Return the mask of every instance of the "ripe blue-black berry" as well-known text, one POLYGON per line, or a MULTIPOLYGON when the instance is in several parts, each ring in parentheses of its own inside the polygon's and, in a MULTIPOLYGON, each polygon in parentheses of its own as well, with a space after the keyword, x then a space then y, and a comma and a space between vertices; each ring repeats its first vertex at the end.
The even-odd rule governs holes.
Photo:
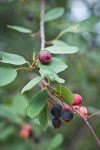
POLYGON ((43 63, 43 64, 47 64, 50 63, 51 59, 51 55, 48 51, 44 50, 42 50, 39 54, 39 61, 43 63))
POLYGON ((53 116, 58 118, 61 117, 62 110, 62 106, 60 104, 56 104, 52 106, 54 107, 51 108, 51 113, 53 116))
POLYGON ((66 122, 70 122, 73 118, 73 114, 71 110, 69 110, 63 109, 62 111, 61 118, 66 122))
POLYGON ((52 123, 55 129, 57 128, 61 128, 60 127, 62 123, 60 119, 58 118, 53 118, 52 121, 52 123))
POLYGON ((30 20, 30 22, 34 20, 34 16, 32 12, 29 12, 26 17, 28 20, 29 22, 30 20))

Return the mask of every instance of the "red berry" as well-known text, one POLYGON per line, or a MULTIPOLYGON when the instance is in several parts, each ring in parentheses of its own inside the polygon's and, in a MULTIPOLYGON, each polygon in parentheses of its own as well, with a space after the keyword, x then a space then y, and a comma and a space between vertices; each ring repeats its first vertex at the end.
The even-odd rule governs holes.
POLYGON ((71 107, 67 106, 65 106, 64 109, 67 110, 71 111, 73 109, 71 107))
POLYGON ((73 94, 74 98, 75 101, 74 101, 73 105, 80 105, 82 102, 82 97, 78 94, 73 94))
POLYGON ((44 50, 42 50, 39 54, 39 61, 43 63, 43 64, 47 64, 50 63, 51 59, 51 55, 48 51, 44 50))
POLYGON ((32 128, 31 124, 25 123, 23 126, 23 128, 29 131, 33 130, 32 129, 32 128))
POLYGON ((80 107, 80 111, 79 109, 80 114, 84 116, 85 117, 87 117, 88 112, 86 108, 87 107, 80 107))
POLYGON ((21 129, 19 133, 19 136, 22 138, 27 138, 29 135, 29 131, 25 129, 21 129))

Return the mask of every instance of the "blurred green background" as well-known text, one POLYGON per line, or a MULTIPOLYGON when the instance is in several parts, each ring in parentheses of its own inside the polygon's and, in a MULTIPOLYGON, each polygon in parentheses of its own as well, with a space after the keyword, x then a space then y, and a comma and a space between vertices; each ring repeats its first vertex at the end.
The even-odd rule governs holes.
MULTIPOLYGON (((33 72, 19 71, 18 75, 15 81, 8 85, 4 87, 0 88, 0 150, 51 150, 55 149, 60 150, 99 150, 98 146, 93 137, 81 118, 75 116, 71 124, 65 124, 58 130, 53 129, 50 118, 49 126, 47 132, 43 132, 40 127, 37 118, 33 119, 27 118, 25 111, 28 104, 30 100, 32 95, 40 88, 36 87, 32 90, 22 95, 20 94, 21 88, 37 74, 33 72), (18 134, 20 129, 23 122, 28 122, 32 124, 34 133, 38 139, 38 142, 34 142, 29 139, 21 139, 18 134), (53 142, 55 144, 50 148, 53 142)), ((57 36, 59 32, 65 29, 70 26, 74 22, 78 22, 82 20, 86 19, 91 16, 97 17, 97 20, 93 26, 88 32, 87 30, 84 32, 75 34, 71 33, 64 34, 60 39, 71 45, 79 47, 79 51, 75 54, 58 56, 57 57, 65 61, 69 68, 60 74, 66 81, 65 85, 70 88, 73 93, 78 93, 82 95, 83 99, 83 105, 86 106, 90 114, 100 110, 100 100, 99 96, 100 92, 100 0, 46 0, 46 12, 56 7, 65 7, 65 14, 59 19, 49 22, 45 23, 46 36, 46 40, 50 40, 57 36)), ((32 55, 34 51, 38 54, 40 47, 40 38, 36 37, 32 38, 29 34, 20 33, 11 29, 7 28, 7 25, 15 25, 20 26, 31 29, 33 33, 37 32, 39 31, 40 9, 40 5, 39 7, 40 0, 0 0, 0 51, 10 52, 24 56, 28 61, 32 61, 32 55)), ((100 139, 100 115, 90 118, 90 122, 97 134, 100 139)), ((90 19, 90 25, 92 22, 90 19)), ((83 27, 85 24, 83 21, 83 27)), ((1 62, 0 66, 2 66, 1 62)))

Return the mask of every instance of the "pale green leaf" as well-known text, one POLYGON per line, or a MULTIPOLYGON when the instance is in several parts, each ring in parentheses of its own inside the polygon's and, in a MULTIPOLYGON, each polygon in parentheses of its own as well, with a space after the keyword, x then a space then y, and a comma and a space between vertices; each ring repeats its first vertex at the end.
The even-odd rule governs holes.
POLYGON ((45 14, 45 19, 46 23, 48 21, 54 20, 60 17, 64 14, 64 8, 60 7, 59 8, 55 8, 51 10, 45 14))
POLYGON ((66 87, 60 84, 57 84, 56 87, 57 92, 61 95, 59 96, 62 96, 68 103, 73 104, 74 102, 74 97, 72 92, 66 87))
POLYGON ((54 46, 62 46, 60 47, 65 46, 63 47, 68 46, 70 46, 68 44, 60 40, 53 40, 52 43, 54 46))
POLYGON ((33 79, 22 89, 21 93, 23 93, 29 90, 30 90, 43 79, 41 78, 43 77, 39 76, 33 79))
POLYGON ((64 139, 63 135, 60 133, 58 133, 58 134, 54 136, 54 137, 51 141, 49 147, 49 149, 54 150, 52 149, 57 149, 62 143, 64 139))
POLYGON ((39 115, 39 120, 41 127, 43 131, 46 131, 48 124, 48 113, 46 105, 42 110, 39 115))
POLYGON ((40 71, 39 71, 42 77, 43 76, 49 78, 50 78, 51 81, 57 81, 59 83, 64 83, 65 81, 61 78, 59 78, 57 74, 55 73, 57 72, 53 72, 55 71, 50 68, 44 67, 45 68, 40 68, 40 71))
POLYGON ((39 64, 40 69, 41 68, 45 68, 49 69, 49 68, 56 72, 57 73, 64 71, 68 66, 64 63, 65 62, 60 59, 52 57, 51 61, 48 65, 42 64, 40 61, 39 64), (56 66, 56 67, 55 68, 55 66, 56 66))
POLYGON ((21 65, 26 63, 27 61, 24 59, 25 58, 19 55, 9 53, 1 52, 0 53, 1 58, 0 59, 3 59, 1 60, 0 61, 0 62, 5 63, 17 65, 21 65))
POLYGON ((76 23, 70 24, 69 25, 67 28, 68 29, 63 30, 59 35, 60 38, 63 34, 70 32, 75 33, 88 32, 86 31, 91 32, 93 27, 98 21, 97 17, 93 16, 92 16, 88 18, 76 23))
POLYGON ((50 53, 59 54, 67 54, 74 53, 78 51, 78 48, 73 46, 49 46, 51 47, 47 47, 44 49, 50 52, 50 53))
POLYGON ((0 117, 2 117, 14 123, 21 124, 22 122, 21 117, 20 119, 20 115, 19 117, 15 109, 14 108, 14 107, 9 106, 5 105, 1 104, 3 105, 0 105, 0 117))
POLYGON ((7 27, 15 30, 22 33, 31 33, 33 32, 29 29, 19 26, 15 26, 7 25, 7 27))
POLYGON ((0 86, 4 86, 10 83, 15 79, 17 75, 17 71, 15 69, 11 68, 1 67, 0 70, 0 86))
POLYGON ((18 95, 15 95, 12 102, 13 102, 12 105, 12 106, 16 112, 17 113, 20 115, 25 115, 26 109, 27 108, 29 103, 27 98, 26 97, 26 96, 20 94, 16 94, 18 95))
POLYGON ((35 94, 34 95, 27 110, 27 115, 32 118, 39 114, 44 107, 46 103, 47 97, 47 91, 45 90, 41 91, 40 91, 35 94))

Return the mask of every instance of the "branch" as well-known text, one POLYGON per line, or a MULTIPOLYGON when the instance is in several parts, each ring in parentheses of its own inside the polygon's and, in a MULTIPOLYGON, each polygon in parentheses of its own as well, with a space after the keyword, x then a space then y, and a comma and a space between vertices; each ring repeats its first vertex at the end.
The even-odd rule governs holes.
MULTIPOLYGON (((70 106, 73 110, 75 112, 80 116, 81 116, 84 121, 90 130, 94 137, 98 145, 100 146, 100 140, 99 140, 91 126, 87 120, 87 118, 86 118, 80 114, 77 110, 75 110, 73 106, 64 100, 63 97, 62 97, 50 86, 48 84, 45 80, 42 80, 42 83, 46 86, 44 87, 48 87, 47 88, 51 94, 52 95, 56 96, 57 98, 63 102, 64 102, 70 106)), ((45 45, 45 37, 44 22, 45 8, 45 0, 41 0, 41 8, 40 23, 40 31, 41 45, 41 50, 44 49, 45 45)), ((60 35, 56 38, 58 39, 60 36, 60 35)))
POLYGON ((45 45, 45 36, 44 23, 45 7, 45 0, 41 0, 41 4, 40 5, 41 9, 40 20, 40 31, 41 45, 41 50, 44 49, 45 45))

